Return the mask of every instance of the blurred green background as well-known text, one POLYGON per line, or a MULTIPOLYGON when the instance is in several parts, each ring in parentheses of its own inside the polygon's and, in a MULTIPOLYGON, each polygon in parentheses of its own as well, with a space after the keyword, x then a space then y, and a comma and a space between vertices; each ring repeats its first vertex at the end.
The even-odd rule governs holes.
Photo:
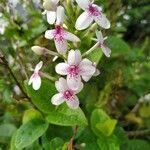
MULTIPOLYGON (((120 149, 127 150, 150 150, 150 65, 150 37, 150 0, 97 0, 96 3, 102 6, 111 23, 111 28, 108 30, 102 30, 103 34, 109 37, 106 42, 113 52, 109 59, 102 55, 99 49, 89 56, 90 59, 97 62, 101 73, 99 77, 95 77, 87 84, 85 86, 84 90, 79 95, 82 109, 89 120, 92 111, 96 108, 102 108, 112 117, 118 120, 119 131, 116 133, 120 135, 121 142, 120 145, 120 149), (125 137, 122 139, 122 132, 125 137)), ((10 149, 11 137, 20 126, 22 123, 22 118, 24 111, 34 107, 32 103, 27 98, 23 82, 29 79, 31 74, 31 70, 40 60, 44 60, 44 70, 52 75, 56 76, 54 69, 57 62, 53 63, 52 61, 53 57, 47 56, 38 56, 30 49, 34 45, 43 46, 55 51, 54 42, 44 39, 44 33, 48 28, 52 28, 46 21, 45 15, 42 15, 43 9, 41 0, 1 0, 0 3, 0 150, 6 150, 10 149), (21 91, 19 86, 21 86, 21 91)), ((52 139, 57 137, 62 138, 65 142, 68 141, 72 132, 70 128, 55 126, 50 126, 46 134, 48 135, 49 141, 52 139)), ((86 128, 84 133, 81 132, 84 129, 81 129, 79 138, 76 139, 76 149, 83 149, 82 144, 93 140, 91 145, 90 145, 84 150, 98 150, 93 142, 95 137, 87 139, 91 136, 91 131, 86 128)), ((90 38, 96 35, 94 32, 89 32, 88 37, 84 37, 85 31, 76 33, 81 39, 82 43, 79 48, 83 52, 89 49, 94 43, 90 38)), ((74 32, 74 24, 76 19, 75 15, 71 15, 67 12, 69 22, 66 21, 69 31, 74 32)), ((42 144, 42 140, 40 139, 33 144, 25 149, 37 150, 40 149, 46 149, 42 144)), ((118 150, 116 149, 102 148, 100 150, 118 150)), ((61 138, 56 142, 62 143, 61 138)), ((11 146, 11 150, 14 150, 11 146)))

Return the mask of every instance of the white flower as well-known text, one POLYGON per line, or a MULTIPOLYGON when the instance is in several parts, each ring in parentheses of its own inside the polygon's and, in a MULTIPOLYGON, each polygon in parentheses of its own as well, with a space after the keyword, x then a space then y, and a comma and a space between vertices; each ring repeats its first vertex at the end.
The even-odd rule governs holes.
POLYGON ((62 25, 64 21, 64 8, 61 6, 60 5, 57 9, 57 19, 55 29, 46 31, 45 34, 45 38, 50 39, 50 40, 54 39, 55 44, 57 51, 61 54, 65 54, 67 50, 67 40, 70 41, 74 42, 78 42, 81 40, 78 37, 73 34, 69 32, 65 31, 62 25))
POLYGON ((77 96, 75 95, 78 93, 83 89, 83 84, 81 84, 79 88, 77 89, 79 90, 73 90, 68 87, 67 82, 64 78, 60 78, 58 82, 57 80, 55 83, 56 89, 57 89, 59 93, 53 96, 51 100, 52 104, 55 105, 59 105, 63 103, 64 102, 66 102, 68 106, 72 109, 77 109, 79 106, 79 101, 77 96))
POLYGON ((77 30, 82 30, 88 28, 93 21, 94 21, 100 26, 106 29, 110 28, 110 23, 108 19, 106 17, 102 12, 102 11, 101 7, 98 6, 94 4, 88 0, 76 0, 77 4, 78 2, 79 7, 81 7, 84 11, 78 18, 76 22, 76 25, 75 26, 77 30))
POLYGON ((43 64, 43 63, 41 60, 36 66, 34 70, 34 72, 30 78, 30 81, 29 79, 28 85, 31 85, 31 83, 34 90, 38 90, 39 89, 41 85, 41 81, 40 72, 39 70, 42 68, 43 64))
POLYGON ((96 33, 98 43, 99 41, 99 46, 102 50, 106 57, 110 57, 111 51, 108 47, 104 44, 105 38, 104 39, 101 31, 98 31, 96 33))
POLYGON ((83 80, 87 82, 93 75, 95 73, 96 69, 93 65, 91 61, 87 59, 86 58, 82 60, 80 51, 78 50, 70 50, 68 55, 68 59, 67 62, 57 64, 57 65, 55 69, 58 74, 63 75, 67 75, 67 83, 69 87, 70 88, 74 90, 78 89, 81 85, 82 84, 81 80, 81 76, 83 80))
POLYGON ((43 6, 45 10, 44 14, 45 13, 46 14, 48 23, 50 24, 54 24, 56 20, 56 16, 57 6, 59 2, 59 0, 45 0, 44 4, 43 2, 43 6))

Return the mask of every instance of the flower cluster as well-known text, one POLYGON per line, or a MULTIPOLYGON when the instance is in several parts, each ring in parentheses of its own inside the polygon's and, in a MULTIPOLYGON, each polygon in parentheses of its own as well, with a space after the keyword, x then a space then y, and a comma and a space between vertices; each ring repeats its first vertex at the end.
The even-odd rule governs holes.
MULTIPOLYGON (((37 55, 50 54, 58 57, 61 56, 68 56, 64 57, 64 61, 56 65, 55 69, 57 74, 62 76, 66 76, 66 78, 60 77, 58 81, 55 82, 56 89, 58 90, 58 94, 54 95, 51 100, 52 104, 59 105, 64 102, 72 109, 75 109, 79 107, 79 100, 76 94, 80 92, 83 88, 84 82, 88 82, 92 76, 96 76, 100 74, 100 71, 96 68, 96 64, 85 57, 97 48, 101 48, 104 54, 108 57, 110 57, 111 51, 104 43, 105 37, 104 39, 101 31, 96 31, 96 43, 93 47, 88 50, 83 54, 81 54, 80 50, 68 50, 68 45, 67 40, 76 43, 81 42, 79 38, 74 34, 69 32, 64 28, 65 14, 65 9, 60 4, 59 0, 45 0, 43 6, 45 10, 43 14, 47 15, 47 22, 52 25, 53 23, 55 28, 51 30, 47 30, 45 33, 45 38, 50 40, 54 40, 55 45, 57 52, 52 52, 45 48, 37 46, 32 47, 32 49, 37 55)), ((110 28, 110 22, 102 12, 102 8, 93 3, 88 0, 76 0, 76 4, 85 11, 77 18, 75 25, 76 30, 85 30, 95 21, 97 25, 105 29, 110 28)), ((29 85, 32 84, 34 90, 38 90, 41 85, 41 77, 44 73, 40 71, 43 64, 41 61, 35 68, 34 72, 29 81, 29 85)))

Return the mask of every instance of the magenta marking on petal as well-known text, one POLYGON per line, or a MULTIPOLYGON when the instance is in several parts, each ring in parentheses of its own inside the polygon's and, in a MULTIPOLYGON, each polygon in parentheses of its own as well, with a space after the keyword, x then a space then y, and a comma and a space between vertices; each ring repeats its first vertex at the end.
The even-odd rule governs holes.
POLYGON ((63 27, 57 25, 55 28, 54 36, 55 40, 57 40, 59 42, 63 42, 64 40, 64 33, 65 35, 63 27))
POLYGON ((34 72, 33 77, 35 79, 39 76, 39 72, 34 72))
POLYGON ((101 13, 95 5, 94 7, 91 3, 88 8, 89 15, 92 16, 101 16, 101 13))
POLYGON ((71 100, 74 96, 74 92, 72 90, 68 90, 64 92, 63 95, 66 100, 71 100))
POLYGON ((79 66, 73 65, 71 65, 70 67, 69 65, 68 72, 71 77, 75 77, 79 75, 80 71, 79 66))

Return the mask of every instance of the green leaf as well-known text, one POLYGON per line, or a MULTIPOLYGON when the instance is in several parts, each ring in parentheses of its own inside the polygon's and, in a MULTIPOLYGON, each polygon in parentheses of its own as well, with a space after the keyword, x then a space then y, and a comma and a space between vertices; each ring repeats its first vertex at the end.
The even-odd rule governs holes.
POLYGON ((117 137, 114 135, 113 135, 109 137, 102 136, 101 135, 97 141, 98 147, 99 145, 100 150, 120 150, 119 142, 117 137))
POLYGON ((128 141, 122 148, 122 150, 150 150, 150 146, 149 142, 148 142, 144 140, 134 139, 136 140, 128 140, 128 141))
POLYGON ((112 119, 101 109, 96 109, 92 112, 91 121, 91 127, 93 131, 96 134, 94 135, 101 136, 101 134, 104 134, 106 136, 110 136, 113 132, 115 128, 117 121, 113 119, 112 119))
POLYGON ((39 90, 37 91, 35 91, 32 87, 27 84, 27 82, 25 82, 25 87, 28 95, 31 99, 35 106, 40 110, 45 113, 49 113, 53 110, 54 110, 55 107, 52 104, 50 100, 51 100, 51 98, 56 92, 55 88, 54 83, 53 83, 48 80, 42 80, 42 84, 39 90))
POLYGON ((103 123, 100 123, 96 124, 96 128, 104 134, 104 135, 109 136, 112 134, 116 126, 117 122, 117 120, 113 119, 109 119, 107 120, 103 123))
POLYGON ((50 112, 47 117, 47 121, 50 123, 58 125, 67 126, 74 126, 76 125, 85 126, 87 125, 87 121, 85 116, 83 112, 80 108, 73 110, 69 108, 66 104, 62 104, 64 105, 59 106, 57 109, 50 112))
POLYGON ((41 136, 42 136, 47 129, 48 127, 48 123, 42 120, 38 119, 33 119, 35 120, 31 120, 21 126, 18 130, 16 135, 15 144, 17 148, 23 148, 31 144, 41 136))
POLYGON ((130 52, 131 50, 128 44, 122 39, 115 36, 109 36, 107 40, 106 39, 107 45, 112 51, 112 56, 115 56, 124 55, 130 52))
POLYGON ((62 150, 63 144, 64 146, 64 141, 62 139, 58 137, 55 138, 50 141, 50 145, 49 150, 62 150))

